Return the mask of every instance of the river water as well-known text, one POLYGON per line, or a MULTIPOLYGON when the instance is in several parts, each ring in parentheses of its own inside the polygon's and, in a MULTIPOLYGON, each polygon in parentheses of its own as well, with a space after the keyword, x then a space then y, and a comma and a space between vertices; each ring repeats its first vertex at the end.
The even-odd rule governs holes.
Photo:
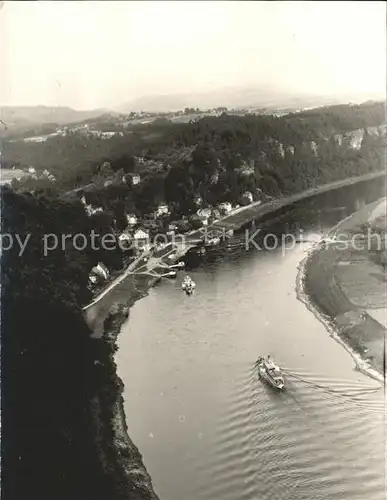
MULTIPOLYGON (((197 284, 195 295, 187 297, 180 289, 181 278, 164 283, 152 289, 147 297, 136 303, 119 337, 118 371, 125 385, 125 409, 129 434, 140 450, 156 491, 162 500, 382 500, 384 493, 384 436, 383 389, 379 383, 355 370, 351 356, 330 337, 323 324, 298 299, 295 289, 298 267, 312 243, 305 242, 288 251, 275 250, 226 251, 188 271, 197 284), (259 381, 253 367, 257 356, 269 354, 286 370, 286 392, 277 393, 259 381)), ((351 208, 329 207, 321 201, 304 203, 286 216, 291 221, 302 221, 305 232, 312 240, 347 214, 351 208)))

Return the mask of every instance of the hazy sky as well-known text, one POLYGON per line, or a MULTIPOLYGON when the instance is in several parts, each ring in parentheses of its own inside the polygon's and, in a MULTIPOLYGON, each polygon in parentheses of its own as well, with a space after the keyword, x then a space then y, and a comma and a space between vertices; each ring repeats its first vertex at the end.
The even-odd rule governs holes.
POLYGON ((23 105, 67 105, 80 109, 117 105, 146 94, 198 92, 225 86, 273 85, 313 93, 361 92, 370 97, 376 92, 384 93, 386 85, 386 2, 191 2, 185 1, 163 2, 108 1, 102 2, 16 2, 5 2, 1 11, 0 97, 2 104, 23 105))

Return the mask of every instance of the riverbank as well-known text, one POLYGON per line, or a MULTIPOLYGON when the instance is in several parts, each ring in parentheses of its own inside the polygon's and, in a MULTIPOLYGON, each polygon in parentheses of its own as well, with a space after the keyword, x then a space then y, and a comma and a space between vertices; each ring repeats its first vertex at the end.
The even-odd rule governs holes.
POLYGON ((382 217, 385 225, 385 216, 378 208, 386 200, 380 200, 364 207, 342 221, 327 234, 327 241, 318 242, 300 265, 297 290, 299 297, 314 314, 326 325, 332 336, 350 352, 358 368, 379 380, 384 380, 384 357, 386 326, 385 322, 376 320, 385 317, 380 311, 385 311, 386 298, 386 275, 382 265, 376 262, 374 250, 366 245, 359 245, 363 234, 365 239, 365 225, 371 225, 382 217), (352 239, 356 235, 358 245, 354 244, 352 239), (342 244, 349 241, 353 243, 342 244), (379 315, 373 312, 379 311, 379 315))
POLYGON ((343 180, 333 182, 305 190, 293 195, 274 199, 265 203, 255 202, 251 204, 233 211, 231 214, 226 216, 212 224, 211 228, 216 229, 239 229, 245 224, 254 219, 258 219, 289 206, 306 199, 348 186, 353 186, 361 183, 385 178, 385 171, 380 171, 367 174, 361 176, 348 178, 343 180))
MULTIPOLYGON (((192 231, 184 235, 177 235, 178 243, 183 238, 183 244, 174 244, 176 247, 176 259, 182 258, 189 249, 196 246, 203 238, 203 232, 219 231, 222 235, 227 229, 237 230, 253 220, 257 220, 302 200, 321 194, 347 186, 355 185, 360 183, 384 178, 385 174, 382 170, 381 172, 374 172, 357 177, 353 177, 312 188, 306 190, 291 196, 278 198, 262 203, 258 201, 234 210, 229 214, 224 216, 207 227, 192 231)), ((141 256, 132 261, 128 267, 124 269, 96 295, 91 303, 82 308, 86 311, 112 290, 128 276, 134 272, 143 272, 145 263, 144 258, 152 257, 152 251, 147 251, 141 256)), ((162 250, 157 257, 160 261, 172 252, 168 244, 165 254, 162 250)), ((148 263, 146 272, 152 272, 148 263)), ((153 262, 156 268, 157 263, 153 262)))
POLYGON ((114 498, 118 500, 160 500, 155 492, 149 475, 143 463, 142 456, 128 434, 124 406, 123 392, 124 386, 122 381, 117 374, 117 367, 115 361, 115 353, 117 349, 117 338, 124 322, 128 319, 130 307, 138 300, 145 296, 153 283, 153 278, 149 277, 131 275, 125 282, 126 290, 125 299, 111 303, 104 321, 102 336, 95 338, 96 346, 99 356, 103 361, 103 368, 98 391, 91 402, 94 417, 92 424, 94 426, 99 459, 111 481, 114 498))

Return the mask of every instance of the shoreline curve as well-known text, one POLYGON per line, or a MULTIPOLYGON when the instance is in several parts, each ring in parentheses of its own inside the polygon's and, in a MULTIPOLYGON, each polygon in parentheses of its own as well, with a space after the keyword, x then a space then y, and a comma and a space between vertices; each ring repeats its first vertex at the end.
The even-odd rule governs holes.
MULTIPOLYGON (((350 345, 340 334, 340 326, 335 317, 319 304, 318 296, 313 297, 313 292, 307 289, 313 279, 312 273, 318 266, 318 261, 325 246, 323 242, 317 242, 308 250, 307 254, 299 264, 295 288, 297 299, 304 304, 309 311, 322 323, 329 333, 329 335, 345 349, 351 356, 355 364, 355 369, 379 382, 384 383, 385 374, 373 367, 365 357, 357 350, 350 345)), ((343 225, 347 223, 356 216, 364 212, 366 207, 353 213, 339 222, 328 231, 325 236, 327 238, 333 238, 343 225)), ((330 263, 330 271, 333 277, 336 261, 334 258, 330 263)), ((373 206, 377 203, 385 203, 385 198, 383 201, 379 200, 367 206, 373 206)), ((332 293, 331 299, 334 300, 333 294, 332 290, 328 290, 332 293)), ((344 298, 350 303, 349 299, 343 294, 344 298)), ((353 305, 353 310, 357 307, 353 305)))

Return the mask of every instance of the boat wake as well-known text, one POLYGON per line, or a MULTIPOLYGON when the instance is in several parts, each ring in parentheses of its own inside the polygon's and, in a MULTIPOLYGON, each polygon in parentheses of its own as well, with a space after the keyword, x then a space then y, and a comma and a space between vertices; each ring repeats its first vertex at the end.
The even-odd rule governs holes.
POLYGON ((285 380, 284 391, 278 391, 260 379, 256 368, 250 366, 245 369, 239 366, 235 371, 228 395, 219 411, 219 420, 212 436, 213 442, 211 453, 201 459, 200 466, 196 466, 197 477, 211 478, 196 489, 195 497, 201 500, 219 499, 226 500, 311 500, 310 491, 315 492, 313 498, 328 498, 338 500, 344 498, 360 499, 367 492, 368 498, 377 499, 383 479, 379 465, 383 450, 373 445, 379 438, 383 420, 382 405, 371 407, 382 399, 382 387, 352 383, 344 380, 323 380, 310 374, 300 374, 287 369, 282 369, 285 380), (351 447, 359 441, 369 447, 371 469, 360 457, 354 458, 351 447), (350 467, 355 467, 363 486, 343 480, 343 473, 350 467), (332 460, 332 446, 340 451, 340 461, 332 460))
POLYGON ((321 391, 322 393, 333 398, 337 398, 364 408, 370 411, 383 412, 384 407, 382 399, 383 397, 383 386, 352 386, 344 382, 340 382, 330 381, 326 384, 319 383, 319 381, 307 379, 301 376, 284 369, 282 370, 290 383, 288 386, 289 390, 293 384, 292 381, 317 390, 320 394, 316 397, 321 397, 321 391), (379 395, 380 395, 379 401, 369 397, 379 395))

